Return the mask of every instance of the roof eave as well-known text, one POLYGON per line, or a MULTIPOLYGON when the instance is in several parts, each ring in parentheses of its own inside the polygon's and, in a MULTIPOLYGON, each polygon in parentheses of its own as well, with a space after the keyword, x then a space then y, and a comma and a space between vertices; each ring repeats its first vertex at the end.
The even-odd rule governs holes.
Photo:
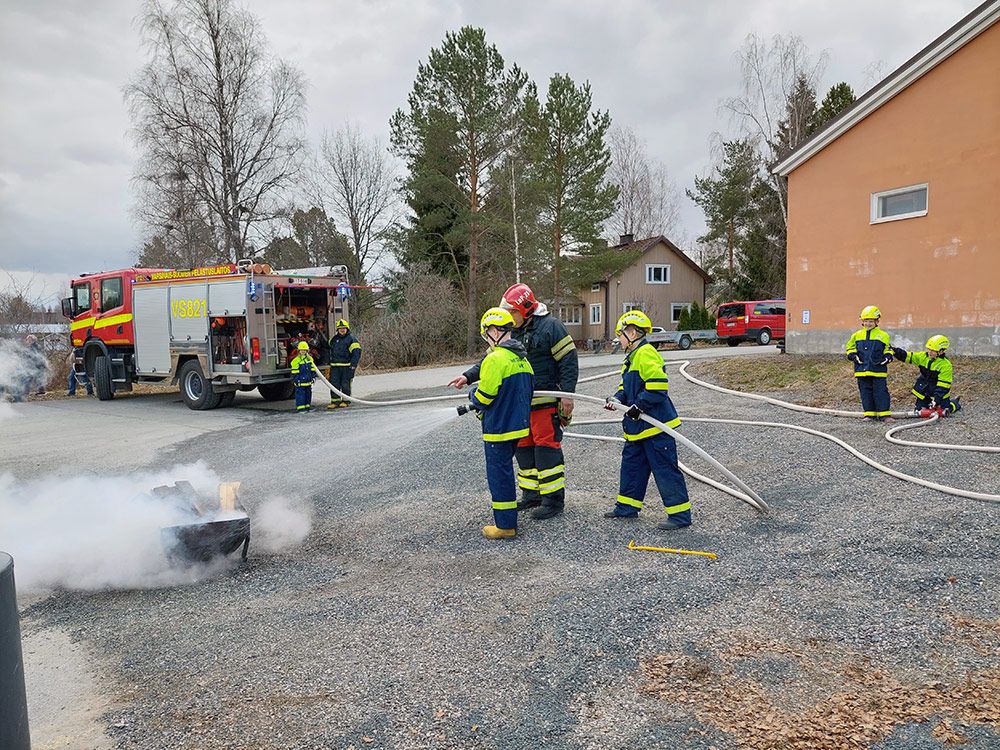
POLYGON ((1000 20, 1000 0, 992 0, 981 5, 910 60, 891 74, 881 83, 833 120, 830 124, 801 145, 784 160, 775 165, 771 172, 781 176, 786 176, 873 112, 1000 20))

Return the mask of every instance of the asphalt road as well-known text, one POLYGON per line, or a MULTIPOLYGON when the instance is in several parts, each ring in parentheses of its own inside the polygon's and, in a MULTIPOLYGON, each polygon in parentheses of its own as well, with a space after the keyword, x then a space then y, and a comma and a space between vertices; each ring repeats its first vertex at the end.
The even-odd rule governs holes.
MULTIPOLYGON (((310 503, 315 526, 303 546, 277 554, 251 553, 250 562, 208 582, 161 590, 57 594, 26 608, 29 630, 66 632, 93 654, 96 683, 114 699, 101 721, 114 745, 123 748, 683 748, 792 747, 748 743, 802 723, 829 737, 860 711, 856 694, 878 693, 890 680, 904 694, 977 688, 995 695, 1000 655, 997 507, 938 495, 874 473, 831 444, 780 431, 688 424, 686 434, 758 489, 773 509, 762 518, 737 501, 693 482, 694 527, 668 536, 656 531, 658 495, 651 489, 642 519, 628 523, 602 519, 616 493, 619 452, 613 444, 567 441, 568 511, 549 522, 524 521, 516 541, 489 542, 478 531, 491 518, 477 421, 453 416, 449 405, 343 410, 295 416, 272 406, 195 414, 167 394, 105 403, 83 401, 18 406, 20 419, 6 421, 0 471, 26 473, 151 469, 202 461, 225 479, 242 479, 250 511, 277 493, 310 503), (717 552, 719 560, 628 551, 629 540, 717 552), (104 445, 87 444, 94 433, 106 436, 104 445), (670 664, 683 666, 683 680, 670 673, 670 664), (856 675, 879 675, 875 688, 856 675)), ((907 472, 1000 493, 1000 466, 994 456, 934 454, 888 445, 871 425, 791 413, 699 389, 671 374, 671 393, 682 415, 775 420, 824 428, 907 472)), ((968 711, 957 697, 946 709, 914 708, 894 721, 895 703, 856 720, 880 727, 873 748, 938 748, 940 719, 953 718, 974 749, 998 746, 997 713, 968 711)), ((448 392, 416 385, 459 372, 458 367, 365 385, 364 395, 421 396, 448 392)), ((942 427, 935 439, 967 440, 978 433, 972 410, 942 427)), ((767 356, 756 347, 709 351, 727 356, 767 356)), ((593 375, 621 360, 588 360, 593 375)), ((599 381, 584 390, 603 397, 610 387, 599 381)))

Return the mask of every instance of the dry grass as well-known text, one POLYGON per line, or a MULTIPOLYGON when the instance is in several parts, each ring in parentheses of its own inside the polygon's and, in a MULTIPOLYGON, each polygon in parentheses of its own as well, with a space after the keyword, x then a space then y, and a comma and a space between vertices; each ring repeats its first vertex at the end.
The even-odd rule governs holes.
POLYGON ((975 673, 941 675, 937 679, 922 681, 870 662, 865 656, 834 647, 805 644, 796 647, 752 636, 732 634, 715 652, 713 661, 677 654, 655 656, 642 660, 643 692, 684 707, 705 724, 732 736, 738 747, 750 750, 837 750, 866 748, 892 734, 896 727, 906 723, 935 721, 931 734, 948 746, 965 743, 964 728, 977 724, 1000 728, 1000 667, 996 660, 1000 623, 957 617, 953 619, 953 636, 957 641, 976 640, 977 652, 985 644, 993 656, 987 668, 975 673), (797 676, 792 685, 768 686, 746 675, 748 660, 771 653, 791 662, 797 676), (814 686, 813 695, 794 707, 787 705, 789 688, 798 684, 814 686))
MULTIPOLYGON (((859 401, 858 390, 852 374, 852 366, 844 357, 837 355, 804 355, 786 354, 780 357, 752 358, 728 358, 699 363, 691 368, 693 374, 728 388, 748 392, 787 392, 789 399, 806 405, 833 408, 857 407, 859 401)), ((1000 358, 952 357, 954 372, 953 393, 969 401, 995 400, 1000 386, 1000 358)), ((894 408, 903 408, 913 402, 910 390, 919 371, 916 367, 894 361, 890 366, 888 381, 894 408)))

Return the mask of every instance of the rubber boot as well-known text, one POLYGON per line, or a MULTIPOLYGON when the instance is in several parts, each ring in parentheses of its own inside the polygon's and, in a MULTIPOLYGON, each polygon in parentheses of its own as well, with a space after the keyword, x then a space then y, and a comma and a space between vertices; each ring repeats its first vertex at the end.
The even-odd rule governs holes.
POLYGON ((540 507, 531 514, 532 519, 543 520, 553 517, 562 513, 564 508, 564 502, 560 501, 548 503, 543 500, 540 507))
POLYGON ((525 496, 517 503, 517 511, 524 511, 536 508, 542 505, 542 497, 536 494, 529 495, 525 492, 525 496))
POLYGON ((620 503, 616 503, 612 510, 608 511, 603 514, 603 517, 609 519, 614 519, 635 518, 639 516, 639 509, 620 503))
POLYGON ((685 528, 690 526, 691 522, 683 522, 677 519, 669 517, 657 523, 657 528, 661 530, 675 530, 685 528))
POLYGON ((514 538, 516 535, 516 529, 501 529, 494 525, 488 525, 483 527, 482 532, 485 537, 489 539, 501 539, 514 538))

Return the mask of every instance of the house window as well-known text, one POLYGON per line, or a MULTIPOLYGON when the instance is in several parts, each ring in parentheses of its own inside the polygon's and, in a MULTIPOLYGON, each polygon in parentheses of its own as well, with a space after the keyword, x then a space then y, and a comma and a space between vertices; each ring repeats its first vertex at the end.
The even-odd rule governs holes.
POLYGON ((643 310, 643 304, 640 302, 628 302, 624 303, 623 302, 622 311, 623 314, 632 310, 643 310))
POLYGON ((559 318, 565 325, 569 326, 571 325, 578 326, 582 324, 582 306, 561 306, 559 309, 559 318))
POLYGON ((671 319, 674 324, 679 323, 681 312, 686 309, 690 310, 691 303, 671 303, 671 319))
POLYGON ((871 194, 871 224, 924 216, 928 213, 928 184, 921 184, 871 194))
POLYGON ((671 284, 671 265, 664 265, 646 264, 646 284, 671 284))
POLYGON ((602 321, 602 304, 592 304, 589 306, 590 314, 590 325, 599 325, 602 321))
POLYGON ((114 277, 101 280, 101 311, 105 312, 114 308, 119 307, 123 304, 122 297, 122 277, 114 277))
POLYGON ((599 283, 593 283, 591 287, 591 292, 595 292, 593 293, 600 292, 601 287, 599 283))

